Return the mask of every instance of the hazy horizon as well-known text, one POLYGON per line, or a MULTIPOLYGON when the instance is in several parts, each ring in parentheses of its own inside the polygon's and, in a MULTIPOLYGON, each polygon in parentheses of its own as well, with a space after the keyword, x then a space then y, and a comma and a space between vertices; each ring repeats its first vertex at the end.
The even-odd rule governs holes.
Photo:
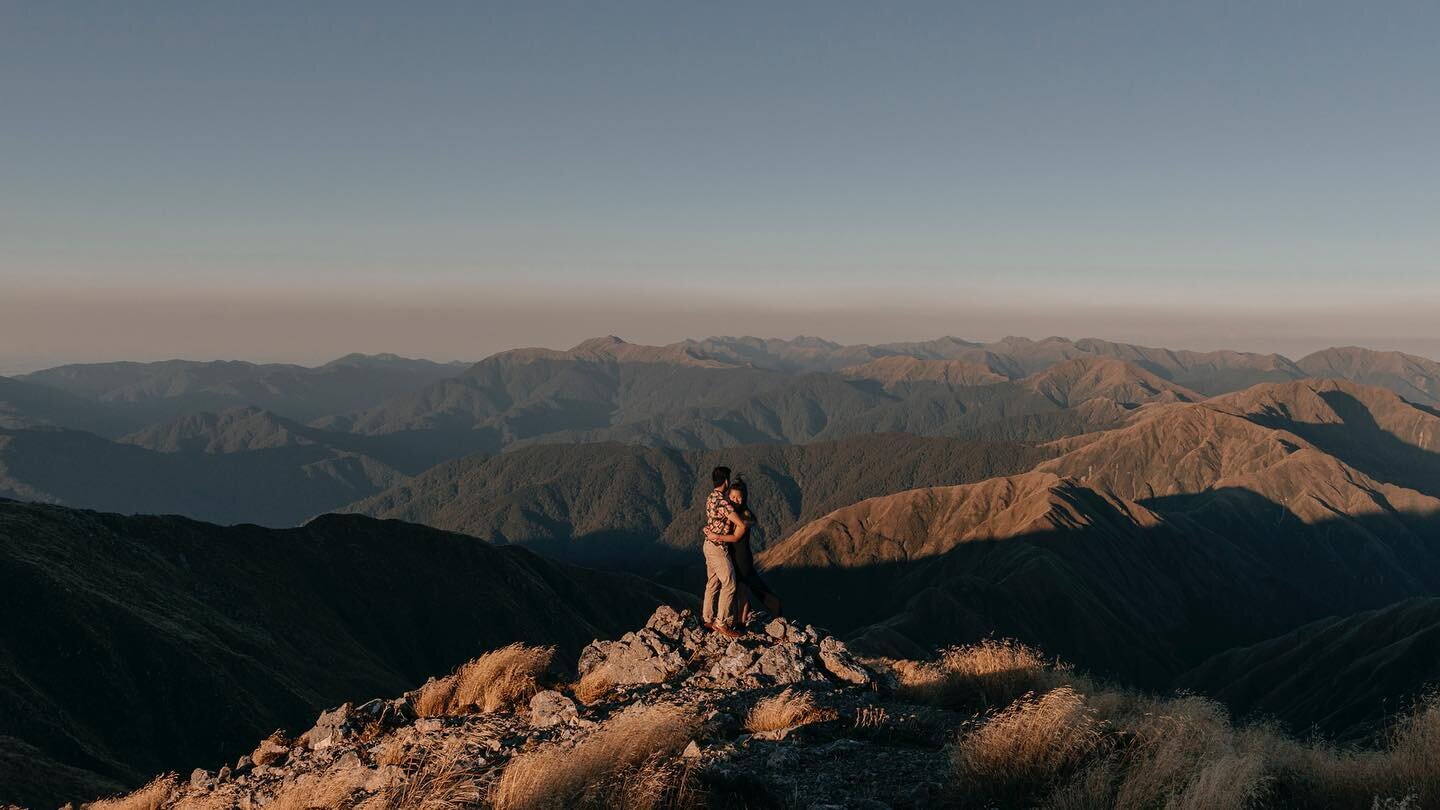
POLYGON ((1434 161, 1440 8, 1425 4, 1086 4, 625 4, 430 4, 423 13, 372 3, 261 4, 151 8, 14 3, 0 9, 0 371, 64 362, 191 357, 319 362, 356 350, 469 361, 515 345, 566 346, 601 333, 653 344, 709 334, 818 335, 844 343, 959 337, 1090 335, 1157 346, 1300 353, 1346 342, 1440 357, 1440 162, 1434 161))
MULTIPOLYGON (((1295 331, 1286 334, 1280 321, 1267 336, 1257 337, 1256 324, 1238 321, 1231 332, 1197 330, 1174 332, 1174 320, 1158 312, 1125 328, 1106 327, 1107 313, 1060 314, 1042 323, 1032 311, 1023 317, 1001 308, 960 318, 947 311, 910 313, 904 324, 875 328, 858 311, 836 310, 801 313, 763 311, 744 321, 730 322, 695 311, 680 311, 641 327, 614 308, 578 314, 562 326, 549 322, 557 313, 522 309, 488 313, 485 319, 466 309, 430 310, 422 315, 402 310, 392 318, 347 301, 323 311, 310 310, 286 326, 287 307, 269 313, 272 322, 257 335, 247 313, 227 313, 198 306, 170 324, 173 340, 135 332, 135 306, 118 311, 97 300, 85 317, 105 320, 104 329, 125 330, 129 340, 100 349, 75 344, 70 352, 15 352, 26 343, 6 340, 0 353, 0 376, 12 376, 72 363, 234 360, 316 366, 352 353, 397 355, 440 362, 474 362, 508 349, 539 347, 564 350, 592 338, 613 335, 632 343, 659 345, 717 336, 776 338, 816 337, 845 345, 927 341, 947 337, 987 343, 1011 336, 1040 340, 1050 337, 1091 338, 1178 350, 1277 353, 1295 359, 1324 348, 1354 345, 1382 351, 1397 351, 1440 360, 1440 338, 1343 334, 1307 335, 1297 319, 1295 331), (329 338, 322 342, 290 340, 288 333, 312 331, 319 322, 336 327, 329 338), (150 343, 188 347, 180 351, 148 352, 142 347, 150 343), (708 322, 721 326, 749 323, 755 328, 711 329, 688 328, 708 322), (347 332, 344 324, 365 323, 364 334, 347 332), (1159 339, 1168 330, 1181 336, 1176 340, 1159 339), (242 352, 226 351, 225 345, 244 345, 242 352), (1005 328, 1007 323, 1034 326, 1030 329, 1005 328), (1074 329, 1052 329, 1056 325, 1073 325, 1074 329), (798 322, 812 328, 793 329, 798 322)), ((7 320, 0 301, 0 324, 24 323, 22 311, 7 320)), ((151 315, 162 317, 174 302, 159 302, 151 315)), ((1111 313, 1108 321, 1125 320, 1111 313)))

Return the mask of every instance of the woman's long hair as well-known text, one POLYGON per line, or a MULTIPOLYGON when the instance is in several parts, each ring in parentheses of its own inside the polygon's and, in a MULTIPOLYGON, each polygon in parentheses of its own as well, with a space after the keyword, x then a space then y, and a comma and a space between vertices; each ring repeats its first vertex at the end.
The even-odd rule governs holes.
POLYGON ((738 491, 742 498, 742 503, 733 504, 742 518, 749 519, 753 519, 753 513, 750 508, 748 493, 748 486, 743 478, 737 476, 731 483, 729 489, 732 491, 738 491))

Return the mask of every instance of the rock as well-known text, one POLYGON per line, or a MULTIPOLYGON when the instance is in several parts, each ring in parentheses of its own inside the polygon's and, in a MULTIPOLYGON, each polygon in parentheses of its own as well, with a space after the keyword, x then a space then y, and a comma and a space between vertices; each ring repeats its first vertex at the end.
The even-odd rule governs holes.
POLYGON ((683 750, 681 754, 682 758, 690 760, 697 760, 701 758, 702 754, 702 750, 695 740, 691 740, 687 746, 683 750))
POLYGON ((808 637, 806 633, 784 618, 776 618, 767 623, 764 629, 766 635, 779 641, 795 642, 814 641, 808 637))
POLYGON ((189 783, 192 788, 199 790, 205 790, 214 786, 216 780, 212 778, 209 772, 203 768, 196 768, 190 776, 189 783))
POLYGON ((776 683, 786 684, 822 678, 810 663, 806 661, 798 644, 790 643, 779 643, 763 651, 751 669, 751 673, 769 678, 776 683))
POLYGON ((586 675, 602 666, 607 656, 607 652, 611 642, 596 640, 590 643, 582 650, 577 662, 577 671, 580 676, 586 675))
POLYGON ((358 767, 362 764, 358 752, 354 750, 349 750, 335 760, 334 767, 338 769, 346 769, 358 767))
POLYGON ((413 718, 413 707, 407 697, 403 696, 389 702, 388 707, 389 714, 413 718))
POLYGON ((754 665, 756 658, 756 652, 737 641, 728 646, 723 656, 713 664, 710 670, 711 677, 724 680, 732 680, 740 678, 754 665))
POLYGON ((282 734, 277 731, 262 741, 249 756, 256 766, 269 766, 282 763, 287 757, 290 751, 290 747, 286 742, 282 734))
POLYGON ((225 783, 230 781, 232 777, 232 769, 227 765, 220 768, 217 774, 217 783, 225 783))
POLYGON ((637 633, 628 633, 616 642, 594 642, 582 652, 579 669, 582 676, 601 667, 615 684, 662 683, 685 669, 685 659, 678 645, 655 630, 648 628, 637 633))
POLYGON ((840 640, 832 636, 824 638, 819 644, 819 658, 821 665, 830 675, 843 682, 863 686, 870 685, 874 679, 872 673, 860 663, 840 640))
POLYGON ((238 760, 232 772, 237 775, 242 775, 250 771, 254 767, 253 759, 248 755, 242 755, 238 760))
POLYGON ((540 692, 533 696, 529 704, 530 712, 529 722, 534 728, 548 728, 559 725, 572 723, 578 720, 578 708, 572 699, 553 689, 540 692))
MULTIPOLYGON (((341 706, 321 714, 313 727, 300 736, 299 743, 313 750, 319 750, 339 742, 355 730, 351 721, 352 713, 351 705, 347 703, 341 706)), ((370 703, 383 703, 377 700, 370 703)))
POLYGON ((686 633, 698 629, 698 623, 688 609, 678 611, 667 605, 661 605, 647 621, 646 628, 676 642, 684 641, 686 633))

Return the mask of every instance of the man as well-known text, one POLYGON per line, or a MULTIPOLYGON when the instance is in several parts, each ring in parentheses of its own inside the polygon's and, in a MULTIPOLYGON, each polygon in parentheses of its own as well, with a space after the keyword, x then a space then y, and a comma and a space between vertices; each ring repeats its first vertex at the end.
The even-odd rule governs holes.
MULTIPOLYGON (((742 635, 734 629, 737 586, 735 570, 728 543, 715 541, 706 537, 702 543, 707 572, 707 579, 702 606, 702 620, 706 627, 727 638, 738 638, 742 635)), ((730 479, 730 468, 718 465, 712 472, 712 489, 706 499, 704 535, 729 535, 731 525, 740 525, 740 518, 726 497, 730 479)))

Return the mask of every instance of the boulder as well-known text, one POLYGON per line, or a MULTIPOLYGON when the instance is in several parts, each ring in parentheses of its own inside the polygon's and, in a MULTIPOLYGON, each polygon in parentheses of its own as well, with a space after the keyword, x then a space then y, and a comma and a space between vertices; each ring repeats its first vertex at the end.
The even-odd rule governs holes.
POLYGON ((698 630, 699 624, 688 609, 678 611, 667 605, 661 605, 647 621, 646 628, 655 632, 675 642, 683 642, 687 634, 698 630))
POLYGON ((573 723, 579 719, 578 708, 572 699, 557 691, 547 690, 540 692, 533 696, 529 704, 530 710, 529 723, 536 728, 548 728, 559 725, 573 723))
POLYGON ((615 642, 594 641, 581 654, 578 669, 582 676, 601 668, 615 684, 663 683, 684 669, 686 660, 677 641, 671 639, 654 629, 648 627, 637 633, 627 633, 615 642))
MULTIPOLYGON (((356 729, 351 721, 353 712, 350 703, 341 706, 321 714, 313 727, 300 736, 299 743, 313 750, 321 750, 341 741, 356 729)), ((371 701, 371 703, 383 703, 380 701, 371 701)))
POLYGON ((202 768, 196 768, 190 776, 189 783, 192 788, 199 790, 205 790, 213 787, 216 781, 206 769, 202 768))
POLYGON ((799 644, 795 643, 777 643, 764 650, 748 672, 768 678, 777 683, 785 684, 796 683, 807 680, 819 680, 824 678, 805 656, 799 644))
POLYGON ((848 683, 863 686, 871 684, 874 679, 872 673, 860 663, 840 640, 832 636, 822 639, 819 644, 819 660, 825 671, 838 680, 848 683))
POLYGON ((725 680, 735 680, 746 674, 756 662, 757 655, 755 651, 742 643, 735 641, 728 645, 722 657, 715 661, 710 670, 710 675, 716 679, 725 680))
POLYGON ((282 763, 288 756, 290 752, 290 747, 282 734, 277 731, 261 742, 249 757, 256 767, 266 766, 266 767, 282 763))

